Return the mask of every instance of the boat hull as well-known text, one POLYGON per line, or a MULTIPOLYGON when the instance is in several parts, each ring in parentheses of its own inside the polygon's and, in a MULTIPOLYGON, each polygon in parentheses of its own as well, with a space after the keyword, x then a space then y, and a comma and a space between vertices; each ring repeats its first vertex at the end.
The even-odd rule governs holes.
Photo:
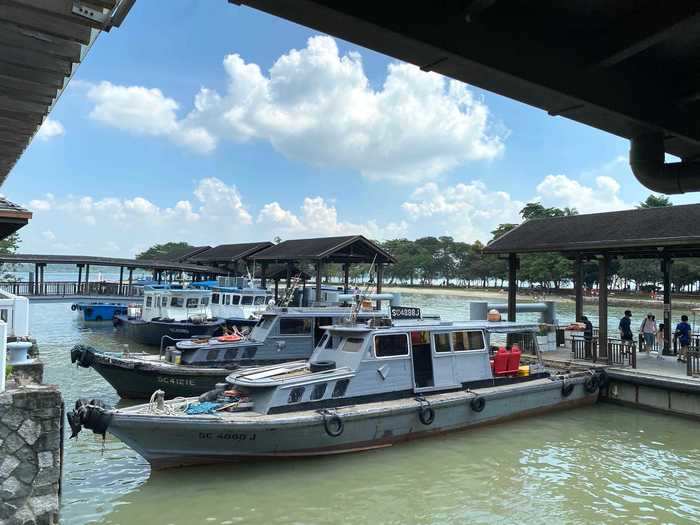
POLYGON ((115 327, 126 337, 138 343, 151 346, 160 346, 163 337, 167 336, 174 339, 183 339, 195 337, 206 337, 214 335, 220 331, 225 324, 226 320, 220 319, 199 323, 183 322, 143 321, 139 319, 130 319, 126 316, 118 315, 114 319, 115 327))
POLYGON ((78 311, 84 322, 111 322, 116 315, 127 314, 127 306, 122 304, 92 304, 78 303, 73 305, 74 309, 78 311))
POLYGON ((350 406, 336 409, 343 424, 343 432, 334 438, 327 430, 323 418, 316 410, 250 417, 239 414, 221 418, 217 416, 161 416, 114 411, 107 430, 140 453, 155 469, 189 465, 227 462, 253 459, 329 455, 386 447, 404 441, 519 418, 596 402, 599 394, 586 392, 582 378, 567 381, 576 385, 567 397, 562 392, 563 381, 546 379, 523 383, 425 396, 436 413, 431 425, 422 423, 419 414, 419 403, 412 398, 350 406), (485 399, 483 411, 475 411, 470 402, 477 395, 485 399))

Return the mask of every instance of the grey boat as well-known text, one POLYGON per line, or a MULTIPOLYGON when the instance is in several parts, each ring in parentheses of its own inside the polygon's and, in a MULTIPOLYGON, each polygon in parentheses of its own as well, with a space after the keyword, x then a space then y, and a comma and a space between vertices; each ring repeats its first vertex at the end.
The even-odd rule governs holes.
MULTIPOLYGON (((157 354, 137 353, 101 352, 89 346, 78 345, 71 350, 71 361, 85 368, 91 367, 111 384, 122 398, 137 399, 148 399, 155 390, 162 389, 165 393, 166 398, 196 396, 214 388, 216 384, 222 382, 231 371, 240 367, 266 365, 309 358, 324 333, 323 326, 339 323, 353 315, 351 307, 328 306, 324 307, 270 307, 259 313, 260 319, 247 336, 237 335, 199 338, 177 341, 167 338, 175 346, 157 354)), ((359 320, 386 317, 386 312, 361 309, 356 315, 359 320)))
MULTIPOLYGON (((526 375, 494 375, 490 358, 497 346, 510 346, 510 351, 498 349, 493 360, 519 357, 519 349, 534 344, 535 324, 477 321, 455 323, 434 321, 377 321, 329 326, 309 360, 236 371, 228 376, 227 383, 205 396, 208 401, 192 399, 165 401, 157 394, 149 404, 120 409, 107 409, 99 401, 78 402, 68 418, 75 435, 84 426, 99 434, 110 432, 144 457, 155 468, 252 459, 328 455, 388 447, 405 440, 596 402, 600 385, 606 382, 605 372, 550 375, 539 364, 527 369, 526 375)), ((515 374, 526 372, 516 365, 515 374)))

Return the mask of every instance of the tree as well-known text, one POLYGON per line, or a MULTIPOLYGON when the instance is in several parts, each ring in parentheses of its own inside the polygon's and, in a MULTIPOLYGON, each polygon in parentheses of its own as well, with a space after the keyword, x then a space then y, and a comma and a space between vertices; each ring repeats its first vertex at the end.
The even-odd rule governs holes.
MULTIPOLYGON (((0 240, 0 253, 5 254, 14 254, 17 250, 21 241, 18 233, 16 232, 0 240)), ((2 279, 5 281, 14 281, 18 280, 16 276, 12 274, 16 267, 12 264, 0 264, 3 274, 2 279)))
POLYGON ((162 244, 155 244, 143 252, 136 255, 135 259, 162 259, 175 250, 181 250, 189 248, 195 248, 186 242, 169 242, 162 244))
POLYGON ((637 208, 640 209, 661 207, 665 207, 672 206, 672 202, 671 202, 669 197, 664 195, 658 195, 650 194, 644 201, 640 202, 637 208))

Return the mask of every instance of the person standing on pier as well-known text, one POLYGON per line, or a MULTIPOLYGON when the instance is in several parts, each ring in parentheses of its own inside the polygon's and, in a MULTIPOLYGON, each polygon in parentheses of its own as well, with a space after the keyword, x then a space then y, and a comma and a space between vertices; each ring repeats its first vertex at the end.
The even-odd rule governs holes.
POLYGON ((688 351, 690 343, 691 326, 688 322, 688 315, 681 315, 681 322, 677 325, 675 333, 681 348, 680 349, 678 360, 682 362, 686 362, 688 355, 688 351))
POLYGON ((591 346, 593 338, 593 326, 590 320, 586 316, 582 316, 581 319, 585 327, 583 333, 584 340, 585 344, 585 357, 588 358, 592 357, 591 346))
POLYGON ((619 323, 620 337, 623 345, 633 346, 634 338, 631 328, 631 322, 632 314, 630 310, 625 310, 624 315, 621 319, 619 323))
POLYGON ((648 355, 651 350, 654 346, 655 338, 657 331, 657 326, 653 314, 649 313, 644 319, 640 327, 640 333, 642 333, 644 342, 644 349, 648 355))

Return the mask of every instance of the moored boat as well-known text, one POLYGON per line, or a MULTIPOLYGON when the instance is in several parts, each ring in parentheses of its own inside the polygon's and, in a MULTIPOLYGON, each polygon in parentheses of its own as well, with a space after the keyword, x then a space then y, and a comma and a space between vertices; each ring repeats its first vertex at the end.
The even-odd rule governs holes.
POLYGON ((252 280, 241 278, 221 278, 234 286, 223 286, 217 281, 209 281, 193 283, 195 287, 212 290, 210 308, 212 316, 226 320, 227 327, 240 329, 245 326, 252 326, 256 324, 259 318, 258 312, 264 309, 273 297, 266 289, 256 286, 252 280))
POLYGON ((144 287, 144 297, 142 305, 129 306, 126 314, 119 314, 114 317, 114 327, 129 339, 145 345, 160 346, 164 336, 176 339, 209 336, 221 331, 225 323, 224 319, 212 317, 210 309, 211 290, 187 288, 177 285, 149 285, 144 287))
MULTIPOLYGON (((164 390, 167 398, 182 396, 195 396, 212 389, 216 383, 222 382, 232 370, 242 366, 256 366, 308 359, 324 333, 323 326, 341 322, 352 315, 352 309, 348 307, 331 306, 327 307, 269 307, 260 314, 260 319, 247 336, 237 333, 224 336, 196 338, 177 341, 172 349, 163 350, 160 354, 100 352, 91 347, 77 346, 71 351, 71 361, 83 367, 91 367, 106 379, 123 398, 146 399, 157 389, 164 390)), ((370 310, 361 310, 355 315, 364 320, 386 316, 385 312, 370 310)))
POLYGON ((79 312, 79 314, 84 322, 93 322, 112 321, 115 315, 123 315, 127 313, 127 305, 119 303, 89 302, 80 302, 71 305, 71 310, 79 312))
POLYGON ((84 426, 99 434, 110 432, 138 452, 156 468, 257 458, 311 456, 351 452, 386 447, 405 440, 596 402, 600 385, 606 380, 604 374, 578 373, 551 375, 538 366, 524 370, 519 365, 521 347, 532 344, 538 325, 521 323, 476 321, 459 323, 415 321, 395 322, 376 320, 369 322, 330 325, 309 360, 235 371, 204 400, 191 399, 164 401, 158 392, 149 404, 120 409, 105 409, 98 401, 78 402, 68 418, 75 435, 84 426))

